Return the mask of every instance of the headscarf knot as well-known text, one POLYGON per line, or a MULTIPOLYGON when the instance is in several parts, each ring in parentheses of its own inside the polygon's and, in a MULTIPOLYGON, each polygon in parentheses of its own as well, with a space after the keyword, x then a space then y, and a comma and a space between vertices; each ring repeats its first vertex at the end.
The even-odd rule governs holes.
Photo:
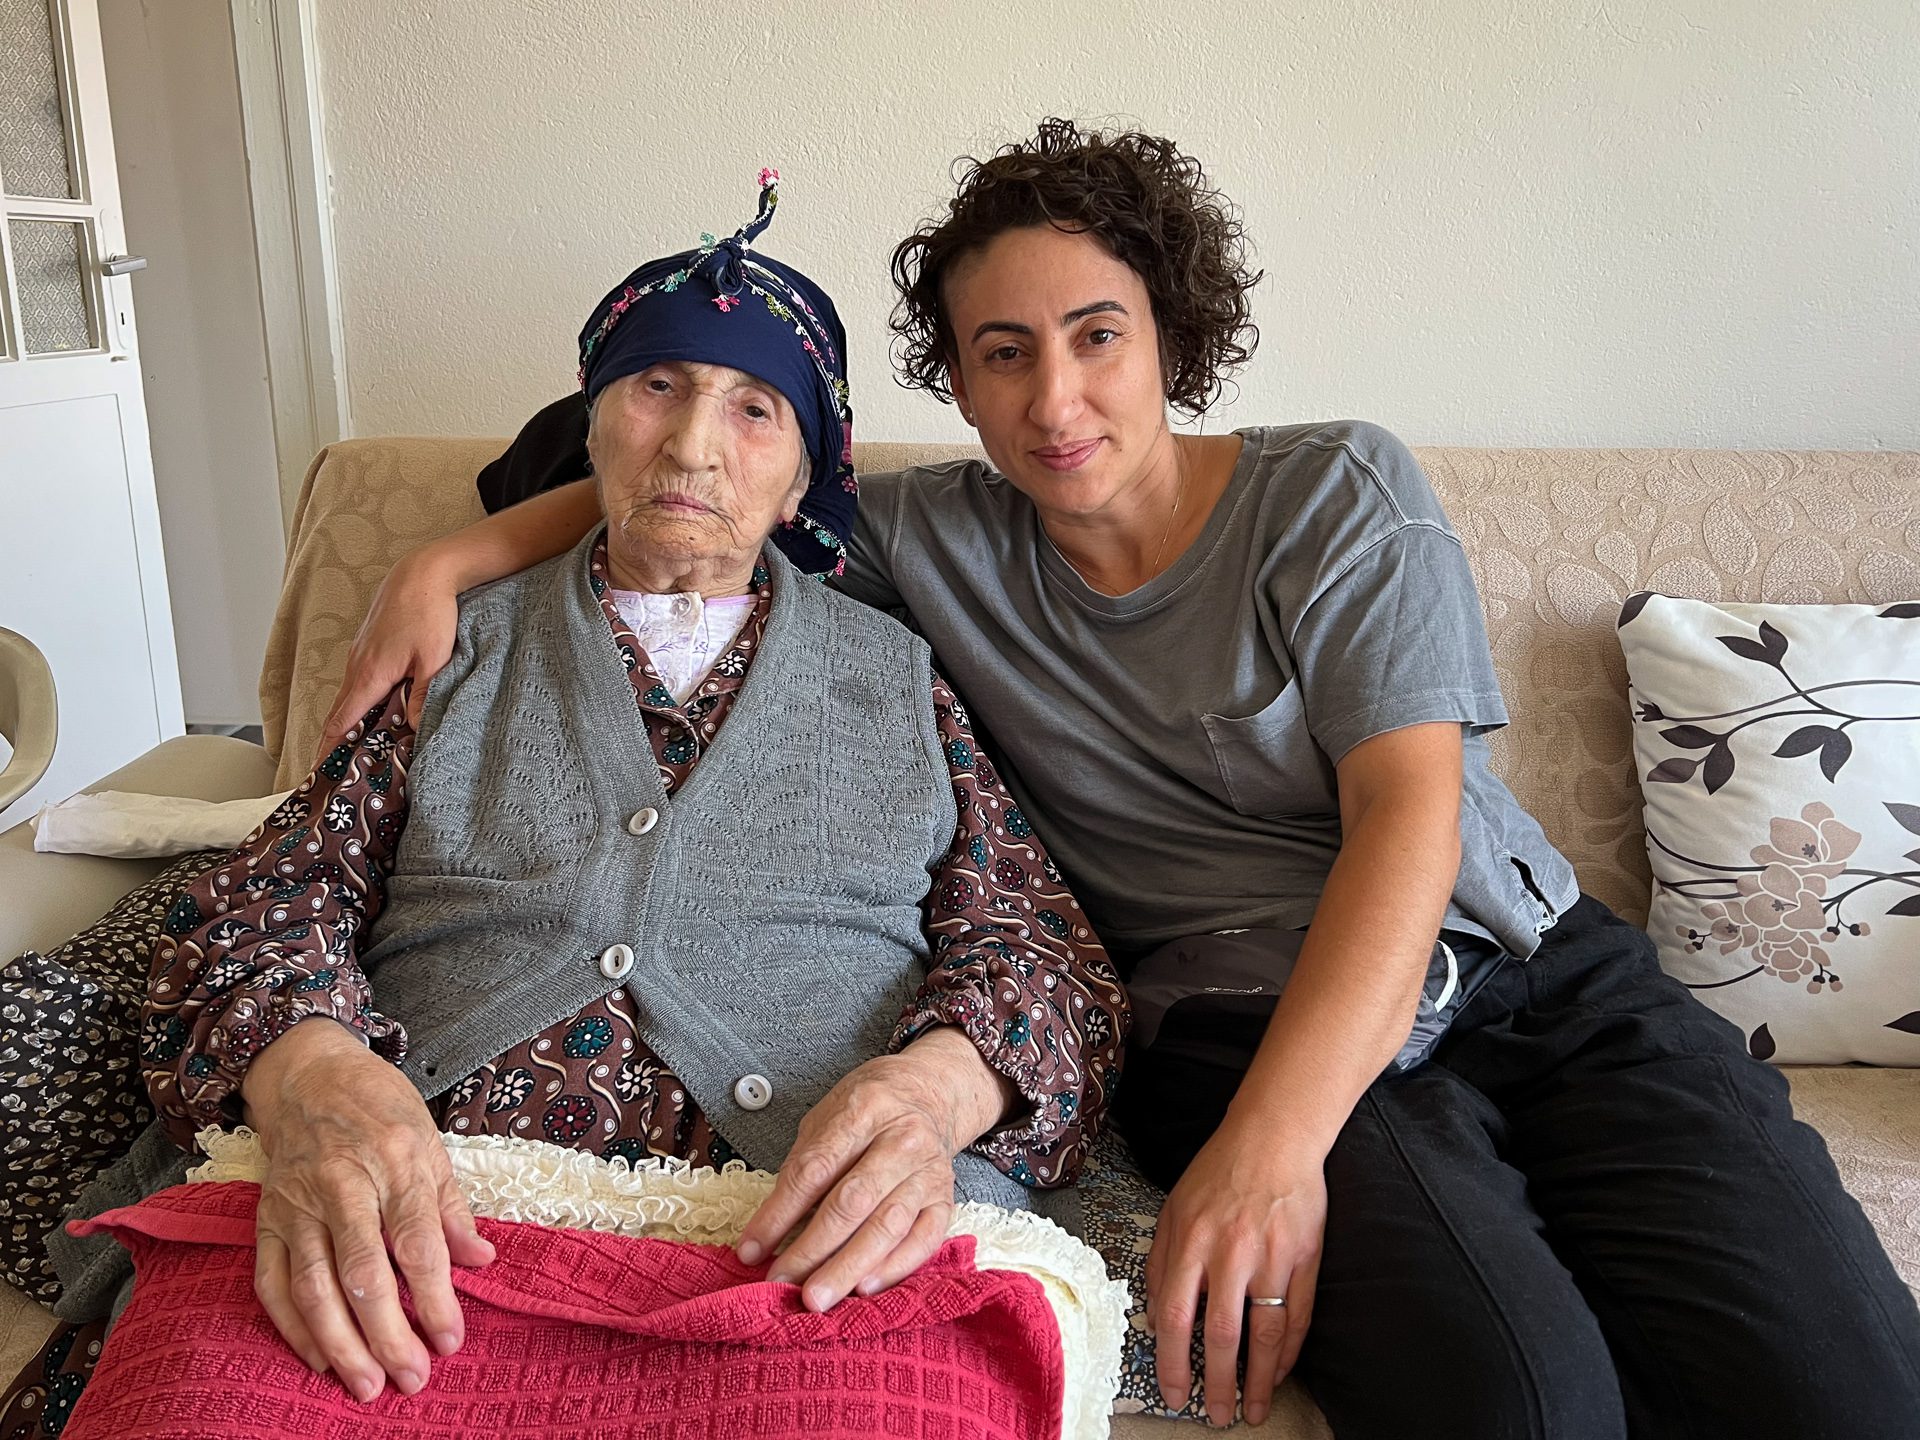
POLYGON ((580 384, 590 404, 613 381, 668 361, 716 364, 746 372, 777 389, 792 406, 812 464, 812 479, 795 520, 774 539, 801 570, 839 574, 845 567, 845 540, 852 530, 858 491, 851 464, 851 411, 846 376, 844 331, 829 295, 802 273, 752 248, 779 206, 778 171, 762 169, 756 216, 723 241, 704 234, 699 248, 643 264, 601 300, 580 335, 580 384))

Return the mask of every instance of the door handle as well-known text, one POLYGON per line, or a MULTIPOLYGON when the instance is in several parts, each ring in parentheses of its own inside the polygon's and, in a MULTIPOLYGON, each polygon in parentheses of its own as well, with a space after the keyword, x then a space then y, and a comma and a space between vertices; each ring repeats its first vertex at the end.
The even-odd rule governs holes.
POLYGON ((107 257, 102 262, 103 272, 109 276, 120 276, 143 270, 148 266, 147 258, 140 256, 116 255, 107 257))

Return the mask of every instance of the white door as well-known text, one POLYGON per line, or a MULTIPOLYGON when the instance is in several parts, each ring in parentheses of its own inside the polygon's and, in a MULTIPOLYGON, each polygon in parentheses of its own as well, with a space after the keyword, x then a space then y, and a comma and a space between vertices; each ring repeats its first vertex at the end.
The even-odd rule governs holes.
POLYGON ((64 797, 183 729, 183 715, 134 325, 131 276, 110 274, 126 251, 95 0, 0 0, 0 625, 26 635, 46 654, 58 689, 60 743, 42 784, 0 815, 0 830, 20 821, 45 801, 64 797))

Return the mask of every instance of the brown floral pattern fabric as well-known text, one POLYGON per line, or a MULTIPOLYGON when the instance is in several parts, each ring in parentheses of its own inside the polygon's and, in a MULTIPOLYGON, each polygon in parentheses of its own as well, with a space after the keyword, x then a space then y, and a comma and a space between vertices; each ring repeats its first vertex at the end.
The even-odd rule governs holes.
POLYGON ((927 983, 892 1037, 896 1050, 935 1024, 957 1025, 1034 1108, 1030 1121, 992 1132, 973 1147, 1011 1176, 1029 1185, 1062 1185, 1075 1179, 1089 1142, 1112 1097, 1131 1014, 1122 989, 1081 908, 988 758, 975 745, 964 706, 938 676, 933 684, 936 721, 953 779, 959 811, 955 840, 925 904, 935 963, 927 983))
POLYGON ((183 857, 121 899, 98 922, 45 955, 27 951, 0 970, 0 1117, 7 1139, 0 1160, 0 1270, 9 1282, 43 1304, 52 1304, 61 1290, 43 1242, 99 1170, 125 1151, 153 1118, 137 1064, 137 1035, 153 943, 178 892, 220 857, 209 850, 183 857))
POLYGON ((457 1134, 499 1134, 538 1140, 635 1162, 651 1155, 679 1157, 695 1165, 722 1166, 735 1156, 730 1146, 715 1133, 680 1081, 645 1044, 631 996, 623 989, 602 998, 559 1027, 528 1040, 462 1080, 432 1103, 436 1121, 444 1131, 457 1134))
MULTIPOLYGON (((413 742, 402 688, 368 716, 248 842, 179 898, 158 950, 143 1037, 143 1059, 156 1108, 183 1144, 200 1125, 234 1120, 245 1066, 292 1023, 323 1014, 351 1027, 387 1059, 404 1058, 406 1039, 398 1024, 379 1014, 355 958, 356 939, 377 917, 407 807, 406 773, 413 742)), ((979 1151, 1026 1184, 1070 1182, 1103 1116, 1125 1039, 1126 1000, 1108 959, 1036 836, 972 739, 964 709, 938 679, 933 699, 959 803, 960 823, 927 902, 927 930, 936 955, 928 979, 895 1033, 898 1046, 936 1023, 958 1025, 1028 1101, 1031 1112, 980 1141, 979 1151)), ((609 1155, 672 1154, 704 1162, 729 1153, 682 1084, 644 1044, 630 999, 618 991, 455 1084, 437 1106, 442 1127, 466 1132, 528 1135, 609 1155)), ((677 705, 611 603, 601 554, 593 578, 669 789, 681 784, 720 729, 761 637, 772 591, 763 573, 756 613, 685 706, 677 705)))
POLYGON ((191 1149, 193 1133, 206 1124, 238 1121, 240 1083, 250 1062, 269 1044, 304 1019, 326 1015, 357 1033, 379 1054, 397 1063, 404 1056, 405 1036, 399 1025, 374 1011, 369 986, 355 958, 355 940, 377 917, 406 813, 406 771, 412 736, 405 718, 407 685, 403 682, 234 852, 176 897, 156 946, 141 1035, 142 1071, 155 1111, 176 1143, 191 1149))
POLYGON ((1176 1410, 1166 1407, 1158 1386, 1155 1336, 1148 1330, 1146 1274, 1165 1193, 1142 1175, 1119 1132, 1110 1130, 1095 1146, 1081 1183, 1084 1193, 1082 1239, 1101 1255, 1109 1275, 1128 1286, 1127 1331, 1122 1341, 1119 1387, 1112 1406, 1114 1415, 1141 1414, 1206 1423, 1205 1391, 1204 1294, 1191 1340, 1193 1385, 1186 1405, 1176 1410))
POLYGON ((0 1398, 0 1440, 59 1440, 100 1355, 110 1322, 102 1320, 80 1325, 62 1325, 52 1333, 38 1355, 27 1364, 0 1398))

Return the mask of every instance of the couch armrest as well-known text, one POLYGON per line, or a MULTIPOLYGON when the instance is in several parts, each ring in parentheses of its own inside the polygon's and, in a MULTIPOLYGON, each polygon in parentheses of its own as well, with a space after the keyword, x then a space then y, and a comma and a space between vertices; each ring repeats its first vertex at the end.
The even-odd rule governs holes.
POLYGON ((43 776, 53 757, 58 735, 58 707, 54 678, 44 655, 31 641, 11 630, 0 628, 0 736, 7 740, 13 756, 0 766, 0 812, 27 793, 43 776))
MULTIPOLYGON (((44 949, 58 945, 100 917, 114 901, 164 868, 170 858, 122 859, 34 852, 32 825, 23 822, 0 835, 0 964, 27 948, 44 949)), ((89 787, 87 791, 114 790, 222 801, 274 794, 272 759, 261 746, 222 736, 184 736, 167 741, 89 787)))

